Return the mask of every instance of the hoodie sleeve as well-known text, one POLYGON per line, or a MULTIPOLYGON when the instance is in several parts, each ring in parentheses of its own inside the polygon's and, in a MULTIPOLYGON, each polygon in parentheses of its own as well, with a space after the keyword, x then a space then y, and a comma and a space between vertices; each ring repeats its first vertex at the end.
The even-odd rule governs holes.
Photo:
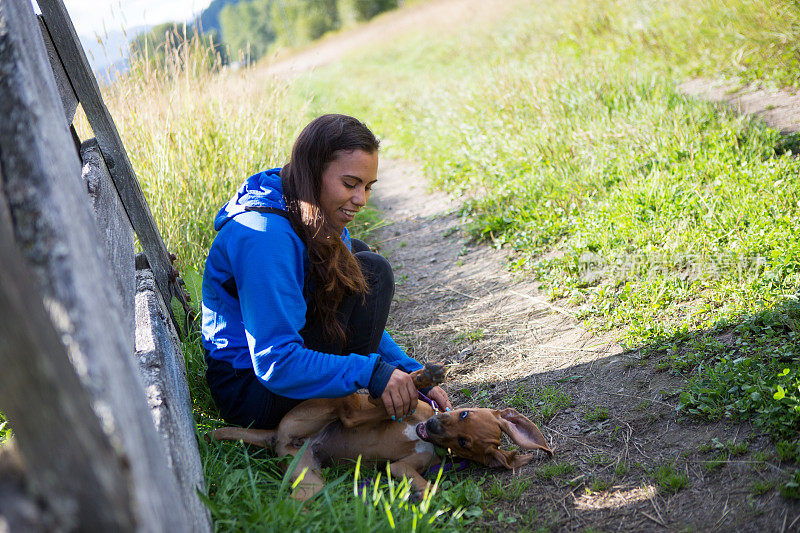
MULTIPOLYGON (((237 217, 236 238, 229 240, 229 254, 238 291, 246 338, 256 376, 271 392, 292 398, 340 397, 368 387, 375 368, 384 366, 378 354, 342 356, 315 351, 305 347, 299 332, 305 323, 306 307, 303 291, 305 274, 304 263, 305 247, 284 218, 271 214, 261 219, 270 227, 268 231, 247 227, 246 214, 237 217)), ((380 395, 382 391, 369 391, 380 395)))
POLYGON ((410 373, 423 367, 420 363, 406 354, 403 350, 392 338, 388 332, 384 331, 378 347, 378 351, 382 360, 389 364, 397 367, 410 373))

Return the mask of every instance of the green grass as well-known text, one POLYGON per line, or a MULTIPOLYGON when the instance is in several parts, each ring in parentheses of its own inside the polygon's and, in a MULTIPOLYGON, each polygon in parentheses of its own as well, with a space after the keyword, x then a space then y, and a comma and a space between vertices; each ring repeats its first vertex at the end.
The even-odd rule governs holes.
POLYGON ((549 421, 556 414, 563 409, 570 406, 572 402, 572 398, 558 387, 554 386, 545 386, 533 391, 527 391, 523 385, 519 385, 516 389, 508 398, 508 405, 529 414, 537 420, 549 421))
POLYGON ((566 476, 574 472, 575 468, 573 464, 565 462, 551 462, 539 467, 536 471, 536 476, 543 479, 548 480, 561 477, 566 476))
POLYGON ((662 492, 669 494, 674 494, 689 486, 689 480, 688 475, 677 471, 673 464, 663 464, 651 470, 651 474, 662 492))
POLYGON ((476 342, 481 340, 484 338, 485 332, 483 329, 474 329, 470 330, 460 331, 453 337, 453 343, 468 342, 476 342))
POLYGON ((12 436, 12 431, 10 426, 4 415, 0 412, 0 446, 12 436))
POLYGON ((736 442, 735 439, 730 439, 724 442, 723 443, 716 437, 707 443, 699 447, 700 451, 705 453, 712 452, 721 452, 730 456, 740 456, 746 454, 748 450, 748 445, 746 441, 742 441, 736 442))
POLYGON ((537 391, 536 396, 539 400, 535 404, 536 414, 537 418, 546 421, 550 420, 556 414, 563 409, 570 406, 572 402, 571 396, 557 387, 547 386, 537 391))
MULTIPOLYGON (((200 434, 200 449, 207 489, 202 498, 211 511, 218 531, 262 530, 277 531, 301 529, 305 531, 381 531, 395 528, 404 531, 454 531, 463 528, 482 515, 480 495, 475 502, 470 500, 473 481, 450 476, 438 480, 433 491, 422 502, 413 503, 407 481, 387 480, 388 472, 345 465, 323 470, 327 488, 304 506, 290 498, 291 487, 285 472, 288 461, 268 454, 263 450, 228 442, 206 443, 200 434), (368 479, 375 480, 361 487, 362 482, 368 479)), ((187 364, 187 375, 192 393, 195 419, 201 434, 226 424, 219 417, 204 378, 204 364, 202 350, 196 338, 186 341, 183 346, 187 364)), ((512 483, 507 490, 525 490, 512 483)))
POLYGON ((588 485, 587 484, 586 490, 589 492, 603 492, 607 490, 614 485, 614 480, 605 479, 594 477, 588 485))
POLYGON ((508 404, 513 407, 527 413, 537 420, 548 421, 560 411, 572 404, 572 398, 557 386, 545 386, 532 391, 526 390, 523 385, 519 385, 516 389, 508 398, 508 404))
POLYGON ((796 469, 787 481, 779 487, 779 491, 782 496, 787 499, 800 499, 800 469, 796 469))
POLYGON ((483 488, 483 494, 485 499, 493 501, 505 500, 506 501, 515 501, 524 492, 530 487, 532 483, 530 479, 515 477, 508 482, 504 484, 501 479, 496 478, 487 486, 483 488))
POLYGON ((752 494, 758 496, 763 495, 773 490, 776 486, 775 482, 771 481, 758 480, 754 482, 751 486, 751 490, 752 494))
POLYGON ((609 420, 610 416, 606 407, 597 406, 591 409, 587 408, 583 413, 584 419, 590 422, 609 420))
POLYGON ((470 521, 464 519, 465 508, 454 508, 433 502, 433 498, 442 499, 442 492, 427 494, 420 503, 412 503, 409 481, 387 480, 388 471, 375 471, 359 472, 359 467, 326 470, 328 482, 322 492, 308 502, 302 504, 290 499, 291 484, 282 470, 281 460, 268 456, 262 451, 254 451, 237 444, 215 444, 204 446, 205 473, 208 484, 208 494, 204 499, 214 515, 217 528, 223 530, 262 530, 279 531, 301 529, 305 531, 369 531, 395 529, 406 531, 454 530, 470 521))

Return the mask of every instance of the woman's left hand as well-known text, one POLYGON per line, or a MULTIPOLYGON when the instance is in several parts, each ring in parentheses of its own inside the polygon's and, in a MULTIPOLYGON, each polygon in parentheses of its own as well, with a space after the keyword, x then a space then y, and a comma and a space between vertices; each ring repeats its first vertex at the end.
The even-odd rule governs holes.
POLYGON ((446 392, 439 386, 435 386, 428 392, 427 396, 435 402, 442 411, 452 410, 452 406, 448 396, 446 392))

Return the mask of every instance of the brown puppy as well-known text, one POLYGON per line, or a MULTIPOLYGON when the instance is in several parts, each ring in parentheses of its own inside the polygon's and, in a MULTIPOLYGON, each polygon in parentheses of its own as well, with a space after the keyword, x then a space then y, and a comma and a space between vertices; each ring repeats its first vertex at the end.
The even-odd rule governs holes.
POLYGON ((418 436, 425 441, 443 448, 449 448, 455 455, 481 463, 491 467, 501 467, 512 469, 525 465, 533 459, 534 454, 519 455, 516 451, 500 450, 502 432, 506 433, 514 443, 525 449, 532 450, 541 449, 550 456, 554 454, 548 446, 545 439, 535 424, 512 408, 500 410, 481 408, 462 408, 451 412, 439 413, 417 425, 415 429, 418 436))
MULTIPOLYGON (((239 428, 224 428, 213 431, 209 436, 212 440, 239 440, 273 450, 278 454, 296 456, 307 440, 309 444, 292 475, 293 481, 302 476, 292 495, 297 499, 306 501, 324 486, 319 470, 321 465, 344 459, 354 460, 361 456, 364 462, 388 461, 392 477, 408 477, 415 491, 420 494, 428 485, 421 473, 437 460, 434 445, 452 449, 453 454, 493 467, 515 468, 528 463, 534 454, 518 455, 516 451, 500 450, 501 433, 505 432, 520 447, 531 450, 540 449, 552 456, 552 452, 538 428, 528 419, 514 410, 464 409, 437 414, 430 405, 420 402, 415 411, 400 422, 392 421, 382 405, 373 404, 364 394, 354 394, 343 398, 306 400, 287 413, 275 431, 239 428)), ((442 380, 444 368, 439 365, 427 365, 425 369, 412 373, 416 385, 421 389, 442 380)))

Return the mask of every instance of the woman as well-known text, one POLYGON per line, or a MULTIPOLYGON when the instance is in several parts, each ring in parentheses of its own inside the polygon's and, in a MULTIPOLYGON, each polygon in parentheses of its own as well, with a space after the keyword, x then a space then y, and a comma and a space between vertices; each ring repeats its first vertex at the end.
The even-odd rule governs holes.
MULTIPOLYGON (((417 392, 408 373, 422 366, 406 355, 384 330, 394 289, 393 271, 387 261, 350 236, 346 226, 366 203, 377 178, 379 141, 366 126, 354 118, 342 115, 324 115, 309 123, 297 138, 288 165, 251 176, 215 218, 216 237, 208 255, 203 282, 203 340, 207 353, 207 380, 217 407, 227 422, 266 430, 277 426, 284 414, 304 399, 346 396, 363 387, 383 402, 388 413, 399 420, 416 407, 417 392)), ((442 388, 434 387, 428 394, 441 406, 449 409, 450 402, 442 388)))

